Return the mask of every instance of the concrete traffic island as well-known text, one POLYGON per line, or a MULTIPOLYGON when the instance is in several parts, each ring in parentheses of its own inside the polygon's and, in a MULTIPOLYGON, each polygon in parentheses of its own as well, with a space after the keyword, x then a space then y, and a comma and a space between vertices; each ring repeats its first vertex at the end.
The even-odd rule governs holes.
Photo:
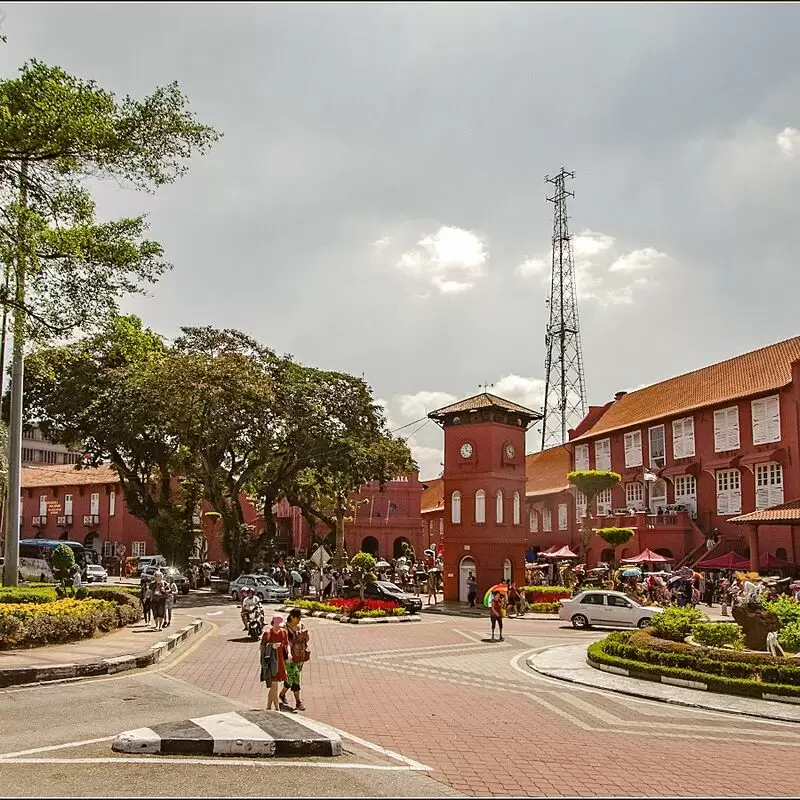
POLYGON ((314 756, 332 757, 342 755, 341 737, 335 730, 326 725, 296 714, 273 711, 243 711, 218 714, 177 722, 168 723, 123 732, 113 741, 112 750, 123 753, 136 754, 260 757, 314 756))

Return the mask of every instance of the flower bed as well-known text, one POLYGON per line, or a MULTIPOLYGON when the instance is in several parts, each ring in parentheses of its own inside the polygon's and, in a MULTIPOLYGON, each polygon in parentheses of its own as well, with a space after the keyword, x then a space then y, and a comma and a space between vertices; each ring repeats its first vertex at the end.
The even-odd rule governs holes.
POLYGON ((590 664, 611 666, 625 669, 635 677, 658 680, 662 677, 690 681, 703 684, 711 691, 761 698, 765 695, 787 695, 800 698, 800 666, 795 659, 741 651, 698 646, 658 638, 649 630, 613 633, 588 647, 587 658, 590 664))
POLYGON ((530 605, 528 610, 533 613, 552 614, 557 614, 560 607, 559 602, 538 602, 530 605))
POLYGON ((402 616, 406 613, 405 609, 393 602, 368 599, 362 600, 358 598, 332 598, 325 602, 298 600, 292 605, 311 611, 316 611, 326 613, 337 613, 345 616, 358 618, 369 617, 402 616))
POLYGON ((529 604, 558 604, 558 600, 563 599, 569 599, 572 595, 572 591, 570 588, 561 586, 525 586, 522 589, 529 604))
POLYGON ((57 598, 56 589, 52 587, 11 587, 0 590, 0 649, 61 643, 94 636, 97 632, 106 632, 138 621, 141 617, 141 606, 137 598, 128 593, 105 587, 90 587, 83 598, 57 598))

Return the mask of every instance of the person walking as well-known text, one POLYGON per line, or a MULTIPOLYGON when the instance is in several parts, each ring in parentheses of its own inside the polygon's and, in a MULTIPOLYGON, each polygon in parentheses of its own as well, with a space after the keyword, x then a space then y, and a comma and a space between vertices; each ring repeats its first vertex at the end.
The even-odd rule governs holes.
POLYGON ((157 571, 154 575, 154 580, 152 586, 152 612, 156 631, 161 631, 164 626, 164 622, 166 611, 166 588, 163 579, 163 573, 157 571))
POLYGON ((179 591, 173 575, 169 574, 165 583, 165 620, 164 627, 170 626, 172 621, 172 615, 175 602, 179 591))
POLYGON ((437 604, 437 589, 438 573, 432 569, 427 576, 427 585, 428 597, 427 602, 429 606, 431 603, 431 595, 433 598, 433 604, 437 604))
POLYGON ((504 641, 503 632, 503 617, 505 614, 505 598, 504 594, 500 592, 496 592, 492 597, 490 607, 491 629, 491 641, 495 641, 495 629, 499 626, 499 641, 504 641))
POLYGON ((467 581, 467 597, 470 608, 476 608, 477 588, 477 582, 474 573, 470 572, 467 581))
POLYGON ((310 652, 308 648, 309 633, 301 621, 302 615, 301 609, 295 608, 289 614, 285 627, 289 645, 289 658, 286 664, 286 678, 279 696, 280 710, 289 711, 293 710, 286 702, 287 692, 291 690, 294 696, 295 703, 294 711, 305 711, 305 707, 301 700, 301 673, 304 665, 310 658, 310 652))
POLYGON ((267 705, 267 710, 273 709, 279 712, 279 684, 288 680, 285 665, 287 659, 288 637, 286 630, 282 627, 283 619, 280 615, 272 618, 270 627, 262 635, 260 650, 261 682, 265 682, 268 690, 267 705))
POLYGON ((142 605, 144 620, 145 624, 150 624, 152 607, 152 591, 149 585, 143 581, 140 592, 140 598, 142 605))

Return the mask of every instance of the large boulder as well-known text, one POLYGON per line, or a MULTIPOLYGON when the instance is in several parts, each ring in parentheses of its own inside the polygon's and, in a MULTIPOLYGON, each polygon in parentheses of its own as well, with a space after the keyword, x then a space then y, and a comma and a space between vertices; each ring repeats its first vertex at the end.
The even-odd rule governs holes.
POLYGON ((775 614, 764 609, 760 604, 750 603, 746 605, 735 605, 732 609, 733 620, 741 626, 746 646, 750 650, 766 651, 766 639, 768 632, 779 630, 779 623, 775 614))

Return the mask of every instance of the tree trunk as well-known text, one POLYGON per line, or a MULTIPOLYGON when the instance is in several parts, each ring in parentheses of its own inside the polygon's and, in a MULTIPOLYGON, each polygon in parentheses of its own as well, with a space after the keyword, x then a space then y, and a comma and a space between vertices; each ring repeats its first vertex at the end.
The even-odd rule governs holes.
POLYGON ((338 568, 342 568, 346 565, 347 557, 345 551, 345 541, 344 522, 346 510, 339 504, 336 509, 335 522, 336 543, 335 550, 335 562, 338 568))

